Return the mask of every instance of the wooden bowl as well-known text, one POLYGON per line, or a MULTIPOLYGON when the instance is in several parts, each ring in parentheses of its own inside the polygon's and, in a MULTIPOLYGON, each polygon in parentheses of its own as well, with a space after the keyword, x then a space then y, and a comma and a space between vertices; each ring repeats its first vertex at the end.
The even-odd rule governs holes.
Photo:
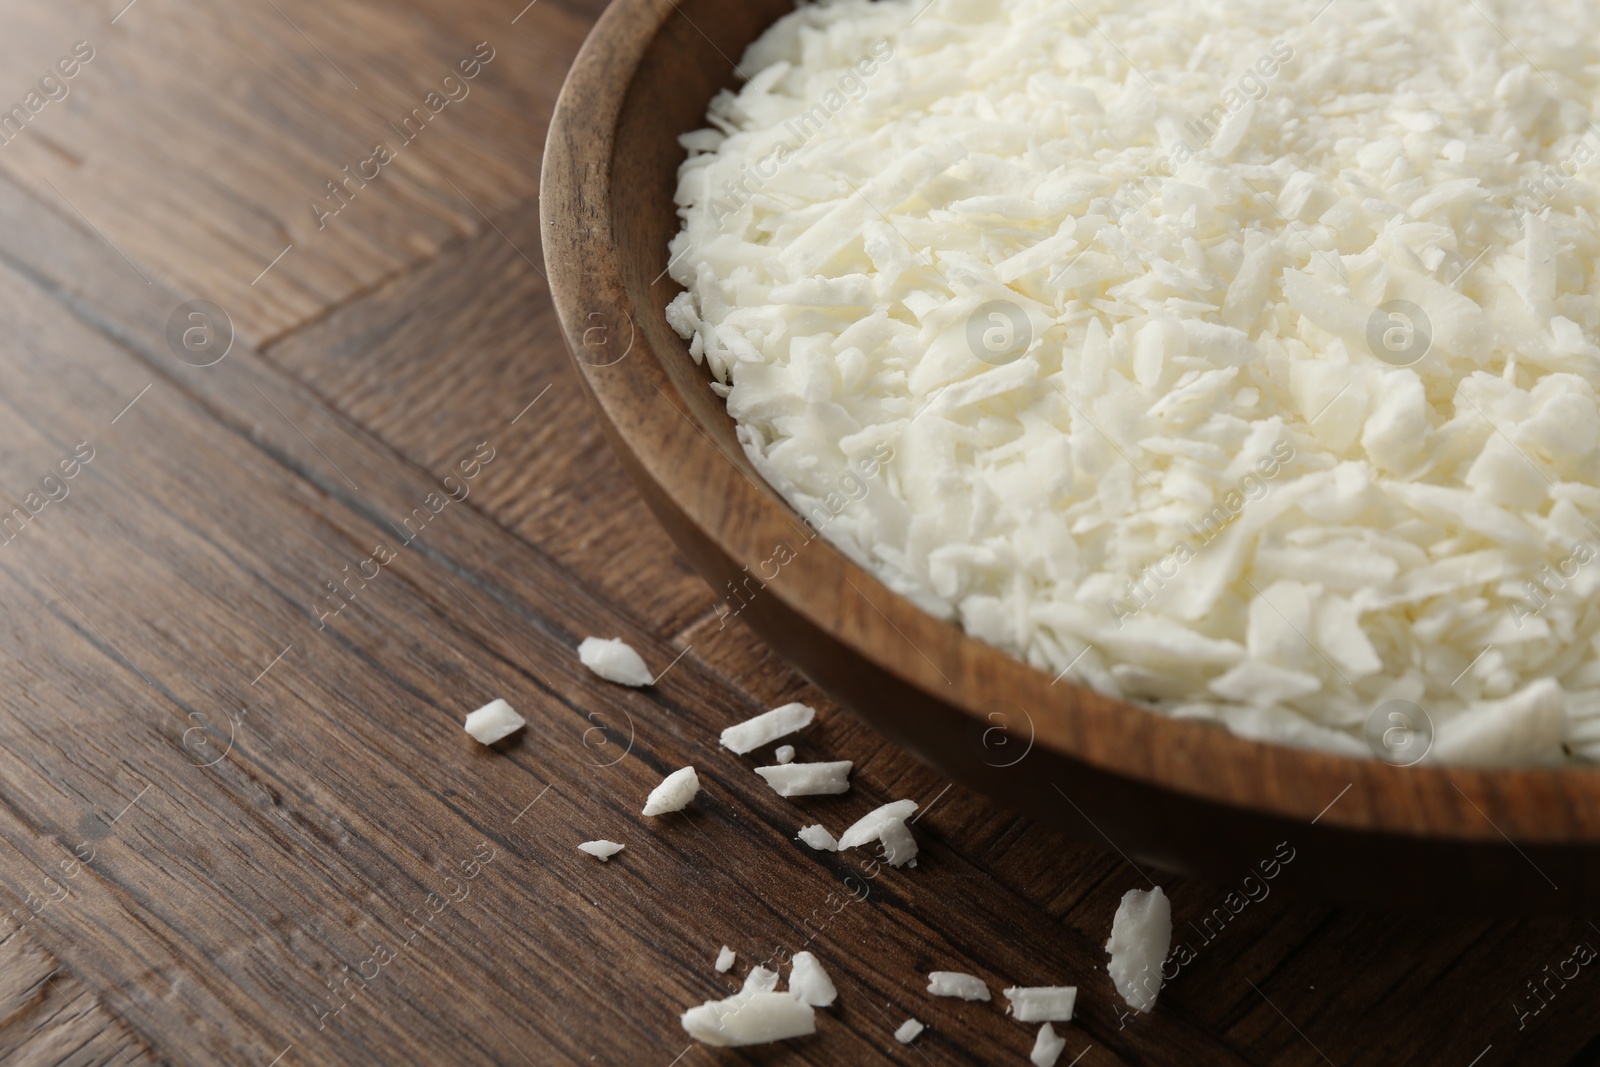
POLYGON ((679 289, 665 273, 668 242, 678 227, 672 200, 682 132, 700 128, 711 96, 739 81, 733 67, 750 41, 793 6, 785 0, 614 0, 589 37, 565 84, 551 125, 542 176, 543 242, 553 297, 567 340, 605 432, 656 515, 720 597, 796 667, 831 695, 950 777, 1140 863, 1199 875, 1231 888, 1273 869, 1293 893, 1360 906, 1514 912, 1584 911, 1600 902, 1600 771, 1584 769, 1497 770, 1406 768, 1239 739, 1216 727, 1172 719, 1049 677, 913 607, 804 526, 795 511, 761 480, 737 445, 732 421, 662 311, 679 289))

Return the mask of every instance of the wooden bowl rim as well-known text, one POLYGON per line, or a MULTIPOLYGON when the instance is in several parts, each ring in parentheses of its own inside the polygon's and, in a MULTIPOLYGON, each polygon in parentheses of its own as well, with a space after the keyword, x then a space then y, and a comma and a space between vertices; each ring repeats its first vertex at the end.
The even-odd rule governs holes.
MULTIPOLYGON (((1240 738, 1215 725, 1184 721, 1068 683, 1036 707, 1052 709, 1035 741, 1065 758, 1156 788, 1259 814, 1349 830, 1437 840, 1581 845, 1600 841, 1600 768, 1393 767, 1384 763, 1240 738), (1137 743, 1110 747, 1095 740, 1112 726, 1137 743)), ((541 179, 541 230, 552 299, 575 365, 614 445, 623 448, 672 503, 730 558, 752 567, 762 557, 725 517, 758 513, 796 523, 798 515, 757 473, 741 452, 708 442, 744 474, 720 486, 735 499, 717 515, 696 498, 707 473, 657 463, 672 437, 666 423, 620 418, 625 389, 614 367, 599 367, 578 358, 594 307, 605 307, 618 320, 638 321, 641 311, 629 297, 619 256, 611 189, 617 130, 638 67, 673 14, 688 18, 675 0, 613 0, 596 24, 572 66, 551 119, 541 179)), ((765 590, 880 669, 980 721, 981 706, 995 694, 974 692, 973 678, 1005 677, 1035 695, 1050 690, 1048 675, 920 610, 821 538, 765 590), (932 663, 892 653, 882 632, 839 616, 838 582, 842 578, 871 593, 870 603, 917 648, 913 635, 951 651, 961 667, 947 685, 932 663)), ((658 353, 639 335, 626 373, 642 373, 683 412, 685 400, 660 365, 666 359, 689 360, 686 345, 658 353)))

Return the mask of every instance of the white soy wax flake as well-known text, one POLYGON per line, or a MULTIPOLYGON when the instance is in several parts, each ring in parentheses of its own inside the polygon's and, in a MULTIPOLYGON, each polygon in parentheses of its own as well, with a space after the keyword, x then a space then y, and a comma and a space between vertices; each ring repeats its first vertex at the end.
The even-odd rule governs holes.
POLYGON ((883 824, 878 835, 882 857, 894 867, 916 866, 916 858, 919 850, 918 845, 906 822, 900 819, 890 819, 883 824))
POLYGON ((838 850, 844 850, 879 841, 881 857, 895 867, 915 864, 918 846, 905 820, 916 811, 917 801, 902 800, 880 806, 850 826, 838 840, 838 850))
POLYGON ((838 841, 838 848, 842 851, 878 840, 885 826, 891 822, 902 821, 916 811, 917 802, 910 800, 900 800, 880 806, 858 820, 841 835, 838 841))
POLYGON ((476 740, 485 745, 490 745, 526 726, 526 720, 503 699, 497 699, 467 715, 464 729, 476 740))
POLYGON ((618 684, 639 687, 651 684, 652 676, 638 652, 620 638, 604 639, 593 637, 585 637, 579 646, 579 657, 584 666, 600 677, 618 684))
POLYGON ((1035 1044, 1030 1055, 1030 1060, 1035 1067, 1054 1067, 1065 1047, 1065 1040, 1058 1036, 1051 1023, 1046 1022, 1042 1026, 1036 1038, 1035 1044))
POLYGON ((1018 1022, 1069 1022, 1072 1018, 1077 988, 1072 986, 1050 987, 1012 987, 1003 991, 1010 1004, 1009 1011, 1018 1022))
POLYGON ((813 849, 821 851, 838 851, 838 841, 820 824, 814 824, 802 828, 797 835, 798 839, 813 849))
POLYGON ((757 963, 748 974, 742 988, 743 993, 748 994, 774 991, 779 983, 780 977, 778 973, 757 963))
POLYGON ((1149 890, 1131 889, 1124 894, 1113 919, 1112 930, 1104 948, 1110 955, 1107 969, 1119 993, 1129 1006, 1141 1012, 1153 1010, 1162 982, 1160 970, 1169 950, 1173 931, 1170 903, 1159 886, 1149 890))
POLYGON ((757 748, 803 728, 813 721, 815 714, 814 708, 797 702, 786 704, 723 730, 719 740, 722 745, 737 754, 745 754, 757 748))
POLYGON ((682 810, 695 796, 700 788, 695 769, 691 766, 672 772, 650 793, 641 814, 647 816, 653 816, 682 810))
POLYGON ((808 951, 799 951, 793 956, 788 986, 790 991, 806 1003, 816 1007, 826 1007, 832 1005, 837 997, 836 987, 824 970, 814 954, 808 951))
POLYGON ((796 753, 795 748, 791 745, 784 745, 778 747, 775 751, 775 759, 780 764, 787 764, 792 762, 795 758, 796 753))
POLYGON ((909 1044, 919 1036, 926 1028, 924 1024, 914 1018, 909 1018, 894 1031, 895 1040, 902 1044, 909 1044))
POLYGON ((756 773, 761 776, 778 795, 786 797, 841 794, 849 790, 849 774, 853 764, 849 761, 812 763, 791 763, 755 768, 756 773))
POLYGON ((975 976, 959 972, 936 971, 928 974, 929 981, 927 992, 934 996, 953 997, 971 1001, 989 1001, 991 997, 986 983, 975 976))
POLYGON ((736 953, 729 946, 722 946, 715 963, 715 970, 720 973, 726 973, 733 965, 736 959, 736 953))
POLYGON ((790 992, 763 991, 737 994, 719 1001, 708 1001, 683 1013, 680 1021, 685 1031, 696 1040, 707 1045, 722 1047, 758 1045, 815 1033, 815 1010, 790 992))
POLYGON ((596 840, 584 842, 578 845, 578 849, 603 861, 608 861, 611 856, 621 851, 625 846, 619 843, 606 840, 596 840))

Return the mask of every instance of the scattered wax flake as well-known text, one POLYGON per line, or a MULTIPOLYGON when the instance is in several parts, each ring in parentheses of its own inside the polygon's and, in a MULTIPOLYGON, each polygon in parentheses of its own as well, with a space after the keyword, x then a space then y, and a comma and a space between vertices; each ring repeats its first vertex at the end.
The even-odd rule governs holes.
POLYGON ((827 1007, 834 1003, 837 993, 835 985, 823 969, 814 954, 808 951, 801 951, 794 954, 788 985, 789 990, 806 1003, 816 1007, 827 1007))
POLYGON ((971 1001, 989 1001, 991 997, 986 984, 980 979, 973 975, 957 972, 934 971, 929 973, 928 993, 937 996, 954 997, 971 1001))
POLYGON ((1104 948, 1111 954, 1108 970, 1119 993, 1130 1006, 1141 1012, 1152 1011, 1162 983, 1160 970, 1169 950, 1173 931, 1170 903, 1159 886, 1149 890, 1131 889, 1124 894, 1115 913, 1111 934, 1104 948))
POLYGON ((908 865, 915 867, 918 845, 907 824, 902 819, 892 819, 883 823, 879 835, 880 849, 882 858, 893 866, 900 867, 908 865))
POLYGON ((790 763, 756 768, 756 773, 762 776, 777 794, 785 797, 839 794, 849 791, 849 774, 852 767, 851 760, 813 763, 790 763))
POLYGON ((779 973, 757 964, 749 971, 741 991, 746 994, 774 991, 779 983, 779 973))
POLYGON ((815 1033, 815 1011, 791 992, 769 992, 738 993, 719 1001, 708 1001, 683 1013, 681 1023, 685 1031, 702 1044, 721 1047, 757 1045, 815 1033))
POLYGON ((879 807, 870 812, 849 827, 839 839, 838 846, 841 850, 853 848, 878 839, 886 823, 893 821, 902 821, 916 811, 917 802, 909 800, 899 800, 879 807))
POLYGON ((526 725, 526 720, 503 699, 497 699, 470 713, 465 719, 465 729, 473 738, 485 745, 490 745, 508 736, 526 725))
POLYGON ((1029 1059, 1037 1067, 1054 1067, 1065 1046, 1065 1041, 1057 1035, 1051 1023, 1047 1022, 1042 1025, 1029 1059))
POLYGON ((815 850, 826 851, 837 851, 839 842, 820 824, 814 824, 801 829, 797 835, 800 840, 815 850))
POLYGON ((1003 991, 1010 1004, 1010 1012, 1020 1022, 1071 1021, 1078 988, 1071 986, 1052 987, 1013 987, 1003 991))
POLYGON ((638 652, 619 638, 607 639, 587 637, 579 645, 579 656, 582 663, 598 676, 616 683, 636 687, 650 685, 652 676, 638 652))
POLYGON ((672 772, 650 793, 642 813, 648 817, 681 810, 692 800, 699 790, 699 782, 693 766, 672 772))
POLYGON ((757 748, 803 728, 813 721, 815 714, 814 709, 802 703, 789 703, 723 730, 720 739, 721 744, 737 754, 745 754, 757 748))

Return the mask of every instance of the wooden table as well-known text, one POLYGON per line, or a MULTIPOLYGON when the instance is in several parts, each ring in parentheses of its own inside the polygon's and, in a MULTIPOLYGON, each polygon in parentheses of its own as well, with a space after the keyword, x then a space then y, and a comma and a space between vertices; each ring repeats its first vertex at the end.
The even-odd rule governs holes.
POLYGON ((589 0, 409 2, 6 0, 0 36, 0 105, 20 104, 0 138, 0 358, 6 416, 0 440, 0 580, 6 679, 0 691, 1 1058, 7 1063, 632 1063, 1025 1063, 1035 1032, 988 1005, 927 997, 927 970, 971 971, 991 985, 1078 983, 1064 1064, 1600 1064, 1600 967, 1567 962, 1600 931, 1586 921, 1452 921, 1345 914, 1138 868, 1105 843, 1077 844, 943 782, 813 690, 714 606, 716 598, 674 554, 592 429, 548 305, 535 216, 539 148, 561 78, 599 7, 589 0), (813 1038, 740 1053, 690 1045, 677 1013, 735 989, 748 966, 809 945, 841 988, 813 1038), (1151 878, 1165 886, 1193 956, 1148 1017, 1122 1018, 1101 950, 1118 897, 1151 878), (850 795, 781 800, 715 739, 720 727, 792 698, 814 703, 820 722, 796 741, 802 757, 856 760, 850 795), (918 867, 882 870, 859 903, 845 889, 858 858, 812 852, 792 839, 805 822, 844 823, 896 796, 920 799, 918 867), (662 677, 636 691, 600 682, 577 664, 573 648, 587 634, 626 637, 662 677), (463 715, 503 696, 531 720, 521 738, 489 752, 463 734, 463 715), (693 762, 705 786, 688 815, 647 821, 636 813, 660 776, 693 762), (599 836, 628 846, 604 865, 574 847, 599 836), (890 1035, 910 1015, 930 1026, 909 1048, 890 1035), (741 954, 729 975, 711 968, 723 943, 741 954))

